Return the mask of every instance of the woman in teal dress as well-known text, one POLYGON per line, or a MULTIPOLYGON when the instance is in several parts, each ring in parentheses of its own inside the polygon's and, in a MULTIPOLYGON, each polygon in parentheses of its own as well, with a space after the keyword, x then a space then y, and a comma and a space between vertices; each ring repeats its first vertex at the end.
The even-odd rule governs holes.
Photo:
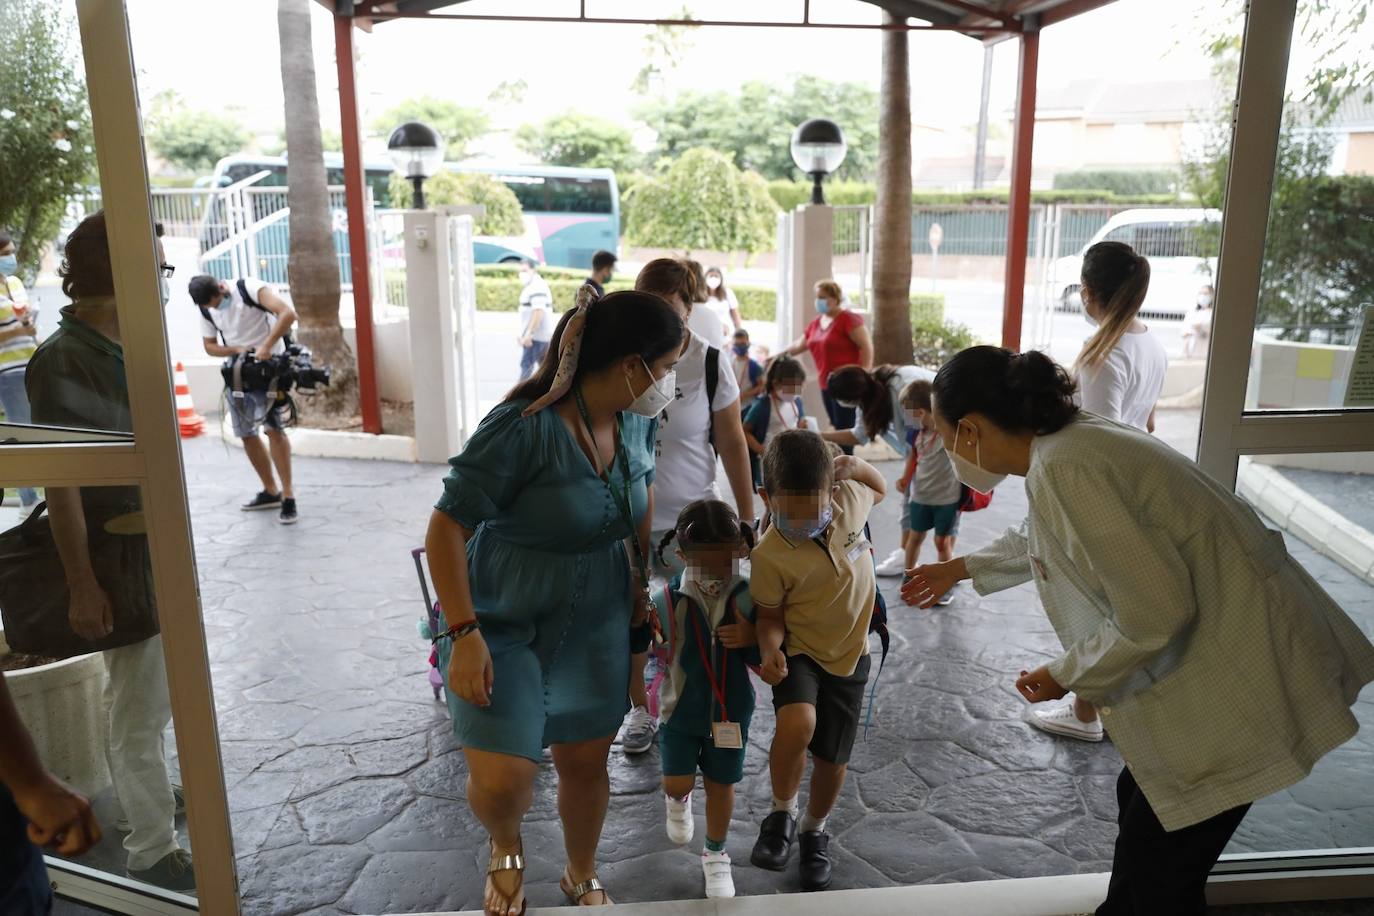
POLYGON ((621 291, 597 301, 585 286, 577 307, 562 319, 540 371, 487 415, 452 466, 431 519, 426 544, 449 635, 439 643, 454 727, 468 761, 468 801, 492 837, 484 907, 488 916, 524 913, 522 823, 544 746, 552 747, 568 863, 560 884, 574 905, 603 905, 611 902, 595 876, 595 854, 609 797, 607 755, 627 707, 630 628, 648 609, 645 579, 654 469, 654 418, 674 393, 674 368, 685 332, 682 321, 664 300, 651 294, 621 291))

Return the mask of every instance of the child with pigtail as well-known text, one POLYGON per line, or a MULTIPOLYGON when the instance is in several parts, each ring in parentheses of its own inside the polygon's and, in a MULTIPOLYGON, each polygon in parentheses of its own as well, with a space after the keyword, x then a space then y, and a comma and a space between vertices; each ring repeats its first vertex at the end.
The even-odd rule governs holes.
POLYGON ((735 892, 725 841, 734 805, 734 785, 742 780, 749 725, 754 707, 754 693, 748 666, 759 664, 748 584, 738 569, 754 545, 754 533, 725 502, 709 499, 688 503, 657 548, 660 561, 674 539, 684 571, 651 597, 667 644, 667 671, 659 690, 659 739, 665 797, 667 835, 675 844, 689 843, 695 830, 691 801, 698 770, 702 774, 706 798, 706 833, 702 862, 707 898, 733 897, 735 892))

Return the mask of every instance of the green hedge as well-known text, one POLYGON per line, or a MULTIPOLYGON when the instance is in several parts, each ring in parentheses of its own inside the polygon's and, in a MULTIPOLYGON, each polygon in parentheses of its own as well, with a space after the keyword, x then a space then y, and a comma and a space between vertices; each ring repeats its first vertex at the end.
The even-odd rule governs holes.
MULTIPOLYGON (((1064 203, 1165 204, 1178 202, 1177 194, 1119 194, 1107 189, 1062 189, 1058 190, 1033 190, 1030 195, 1033 203, 1064 203)), ((1008 202, 1009 190, 1004 188, 959 192, 913 192, 913 206, 986 203, 1003 204, 1008 202)), ((855 182, 835 182, 825 184, 826 201, 833 205, 849 205, 872 204, 876 199, 876 187, 873 183, 855 182)), ((780 207, 789 211, 810 199, 811 183, 780 180, 769 182, 769 193, 780 207)))

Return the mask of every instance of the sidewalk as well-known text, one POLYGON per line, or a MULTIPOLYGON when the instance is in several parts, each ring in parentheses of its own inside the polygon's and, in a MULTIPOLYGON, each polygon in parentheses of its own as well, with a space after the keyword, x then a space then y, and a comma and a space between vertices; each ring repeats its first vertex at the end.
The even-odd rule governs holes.
MULTIPOLYGON (((208 437, 184 443, 204 608, 245 912, 271 914, 446 910, 479 906, 486 855, 485 837, 464 800, 465 769, 445 716, 425 680, 427 648, 414 631, 422 609, 408 551, 422 540, 429 506, 440 492, 443 467, 315 459, 297 461, 301 523, 284 528, 266 513, 239 513, 235 506, 256 487, 242 455, 208 437)), ((1092 746, 1049 738, 1021 722, 1025 707, 1012 688, 1015 672, 1050 660, 1058 643, 1028 588, 981 599, 964 588, 951 608, 922 613, 900 606, 890 579, 883 581, 893 613, 893 647, 879 684, 873 729, 856 747, 849 780, 832 820, 836 889, 1106 870, 1115 833, 1114 783, 1121 761, 1109 743, 1092 746)), ((1362 733, 1299 787, 1260 803, 1237 835, 1233 852, 1374 844, 1374 733, 1362 733)), ((671 846, 663 833, 657 752, 627 762, 616 748, 611 757, 612 801, 600 850, 601 877, 621 902, 697 897, 701 879, 695 853, 671 846)), ((770 799, 765 754, 773 727, 767 689, 759 685, 760 702, 729 844, 741 895, 798 890, 796 872, 765 873, 748 865, 749 850, 770 799)), ((542 771, 524 833, 530 906, 556 905, 563 857, 550 771, 542 771)), ((1293 553, 1374 633, 1374 590, 1298 543, 1293 553)), ((1023 515, 1025 498, 1015 484, 1003 487, 990 509, 965 519, 963 544, 976 548, 1023 515)), ((876 510, 873 527, 881 554, 896 546, 896 505, 889 501, 876 510)), ((1361 720, 1374 725, 1374 695, 1357 707, 1361 720)))

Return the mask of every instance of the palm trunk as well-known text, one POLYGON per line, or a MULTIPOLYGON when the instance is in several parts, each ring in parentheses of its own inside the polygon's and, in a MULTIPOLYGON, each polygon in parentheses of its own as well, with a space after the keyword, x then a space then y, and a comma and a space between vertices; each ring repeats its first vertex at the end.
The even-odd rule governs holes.
MULTIPOLYGON (((912 166, 908 34, 904 29, 882 31, 879 143, 874 230, 873 277, 875 363, 909 364, 913 355, 909 299, 912 268, 912 166)), ((905 19, 883 12, 883 23, 905 25, 905 19)))
POLYGON ((339 319, 341 282, 326 181, 312 44, 309 0, 278 0, 278 17, 286 138, 290 246, 287 270, 292 300, 299 317, 296 339, 313 351, 316 365, 330 364, 334 371, 332 384, 316 396, 298 398, 303 414, 319 416, 350 417, 359 413, 357 373, 353 354, 345 339, 339 319))

